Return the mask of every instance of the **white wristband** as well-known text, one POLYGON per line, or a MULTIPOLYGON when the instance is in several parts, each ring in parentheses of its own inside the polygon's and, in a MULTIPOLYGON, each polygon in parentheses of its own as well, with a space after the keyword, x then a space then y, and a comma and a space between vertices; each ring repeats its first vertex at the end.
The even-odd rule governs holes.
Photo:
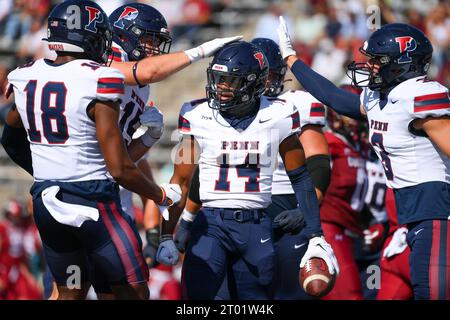
POLYGON ((191 63, 199 60, 203 58, 204 56, 203 51, 201 47, 198 47, 190 49, 184 51, 184 52, 188 57, 190 59, 191 63))
POLYGON ((182 219, 188 222, 193 222, 196 216, 196 215, 189 212, 188 210, 184 209, 181 217, 182 219))

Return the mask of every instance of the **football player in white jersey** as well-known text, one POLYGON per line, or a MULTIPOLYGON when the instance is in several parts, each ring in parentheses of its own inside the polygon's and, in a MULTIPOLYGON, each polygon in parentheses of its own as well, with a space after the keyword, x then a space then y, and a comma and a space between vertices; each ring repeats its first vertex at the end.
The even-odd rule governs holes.
POLYGON ((179 186, 166 184, 160 187, 144 177, 131 160, 124 145, 118 123, 119 107, 124 91, 124 76, 117 70, 105 67, 111 47, 112 33, 107 16, 95 2, 82 0, 68 0, 56 6, 48 16, 48 43, 58 54, 55 61, 41 59, 18 68, 8 75, 9 86, 8 93, 15 92, 15 107, 7 114, 7 122, 1 142, 7 144, 13 128, 25 128, 31 148, 34 183, 31 190, 33 196, 34 218, 42 239, 47 262, 58 287, 59 299, 83 299, 89 287, 89 272, 87 259, 105 274, 117 298, 126 299, 132 298, 148 299, 147 281, 148 273, 142 254, 140 238, 132 221, 121 209, 117 183, 140 193, 164 206, 170 205, 179 200, 179 186), (73 288, 69 278, 73 272, 80 273, 81 288, 73 288), (70 20, 70 12, 77 12, 79 25, 70 20))
MULTIPOLYGON (((278 151, 281 155, 306 222, 305 235, 309 241, 304 260, 314 256, 321 256, 332 273, 338 273, 338 266, 331 248, 322 237, 317 198, 304 161, 305 157, 296 134, 300 128, 299 112, 291 102, 263 96, 268 72, 267 60, 262 52, 253 44, 241 41, 227 45, 216 54, 208 69, 207 99, 197 100, 183 105, 179 119, 179 129, 182 137, 177 154, 172 181, 181 185, 185 194, 188 190, 198 160, 200 175, 200 199, 203 205, 192 226, 191 237, 186 252, 183 265, 183 285, 186 299, 214 299, 226 274, 231 285, 230 296, 235 299, 264 299, 271 298, 269 287, 273 279, 273 260, 274 256, 271 221, 263 211, 270 204, 273 172, 276 167, 278 151)), ((163 234, 158 254, 158 260, 167 263, 174 263, 173 251, 178 256, 171 234, 163 234)))
MULTIPOLYGON (((150 94, 150 88, 148 84, 162 80, 197 59, 199 48, 185 51, 187 52, 169 54, 172 41, 166 21, 162 14, 156 9, 149 5, 141 3, 129 3, 119 7, 111 13, 109 18, 113 31, 113 57, 111 66, 120 70, 131 79, 126 79, 125 95, 121 105, 120 126, 131 157, 134 161, 139 161, 138 167, 151 177, 151 172, 145 164, 146 160, 141 158, 154 143, 161 137, 163 130, 163 115, 156 107, 147 104, 150 94), (146 132, 133 140, 134 133, 140 125, 148 128, 146 132), (148 71, 156 74, 147 74, 148 71), (152 61, 158 61, 157 65, 152 61)), ((217 39, 201 46, 204 56, 211 55, 225 43, 239 38, 239 37, 223 39, 217 39)), ((120 192, 122 206, 126 212, 133 216, 132 193, 122 187, 120 192)), ((159 243, 159 224, 155 226, 146 226, 147 245, 159 243)), ((158 207, 146 200, 146 215, 156 215, 159 219, 158 207)), ((160 221, 155 217, 146 217, 145 221, 160 221)), ((146 248, 145 252, 152 251, 151 248, 146 248)))
MULTIPOLYGON (((305 152, 305 160, 308 171, 315 186, 319 204, 325 192, 330 180, 330 160, 328 154, 328 146, 321 129, 325 124, 325 110, 322 104, 305 91, 287 91, 283 93, 284 82, 287 66, 282 58, 277 44, 272 40, 265 38, 255 38, 251 43, 255 44, 267 58, 269 65, 269 72, 264 95, 268 97, 275 97, 292 102, 299 112, 301 132, 299 136, 299 140, 305 152)), ((278 165, 274 172, 271 203, 265 211, 272 220, 276 218, 274 240, 276 270, 273 283, 273 299, 303 299, 308 298, 297 281, 292 281, 298 274, 301 259, 307 248, 308 239, 303 237, 300 232, 304 224, 304 218, 297 206, 297 201, 280 155, 278 155, 278 165)), ((180 252, 184 252, 189 238, 194 216, 200 210, 201 204, 199 197, 199 183, 198 170, 196 170, 193 177, 187 202, 178 228, 174 237, 174 241, 180 252)), ((225 299, 229 297, 228 287, 226 278, 218 294, 218 298, 225 299)))
POLYGON ((303 87, 319 100, 341 114, 360 119, 367 117, 371 142, 384 167, 388 186, 394 189, 399 223, 408 225, 407 241, 411 249, 410 264, 415 299, 449 299, 450 278, 448 274, 450 269, 449 249, 450 205, 450 134, 450 102, 448 89, 437 82, 428 80, 426 76, 430 63, 433 49, 428 39, 423 32, 412 26, 399 23, 387 24, 373 33, 360 50, 369 60, 364 63, 351 63, 349 67, 354 84, 364 88, 360 96, 338 89, 329 81, 313 71, 297 58, 290 39, 284 19, 280 17, 279 35, 281 52, 288 65, 303 87), (365 79, 357 81, 356 77, 357 73, 365 75, 365 79))

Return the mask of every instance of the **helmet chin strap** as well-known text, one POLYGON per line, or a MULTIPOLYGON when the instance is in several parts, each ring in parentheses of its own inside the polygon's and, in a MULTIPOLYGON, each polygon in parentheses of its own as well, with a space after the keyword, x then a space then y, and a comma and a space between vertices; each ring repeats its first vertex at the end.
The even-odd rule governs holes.
POLYGON ((238 105, 235 107, 224 111, 220 111, 221 115, 228 120, 239 120, 246 119, 255 115, 259 109, 260 99, 258 98, 252 102, 245 105, 238 105))

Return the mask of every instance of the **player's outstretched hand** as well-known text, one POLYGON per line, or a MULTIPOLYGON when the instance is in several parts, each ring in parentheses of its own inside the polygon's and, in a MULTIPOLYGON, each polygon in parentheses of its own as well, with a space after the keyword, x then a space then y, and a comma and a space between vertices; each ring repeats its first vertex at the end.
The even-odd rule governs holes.
POLYGON ((296 56, 296 52, 293 48, 292 42, 290 37, 286 23, 282 15, 279 18, 279 25, 277 29, 278 36, 279 38, 279 42, 280 52, 284 60, 285 59, 292 55, 296 56))
POLYGON ((164 195, 162 201, 158 204, 160 211, 161 214, 165 220, 169 220, 169 216, 168 207, 169 207, 178 202, 181 200, 182 193, 181 188, 178 184, 172 184, 164 183, 160 185, 160 186, 164 195))
POLYGON ((178 263, 179 257, 179 252, 175 245, 174 241, 173 240, 173 236, 169 234, 166 234, 161 236, 161 241, 158 249, 156 258, 158 262, 159 262, 166 265, 174 265, 178 263))
POLYGON ((325 240, 323 236, 318 236, 310 239, 307 250, 301 260, 300 264, 300 268, 303 268, 308 260, 314 257, 323 259, 327 265, 329 270, 330 274, 334 274, 339 275, 339 268, 338 263, 332 248, 325 240))
POLYGON ((401 254, 407 247, 407 245, 406 236, 408 232, 408 228, 402 227, 395 231, 391 240, 383 252, 383 257, 389 258, 396 255, 401 254))
POLYGON ((298 231, 305 226, 304 216, 302 212, 301 212, 299 208, 296 208, 291 210, 287 210, 280 213, 275 217, 273 225, 276 228, 281 228, 285 232, 294 232, 298 231))
POLYGON ((237 41, 243 38, 243 36, 235 36, 233 37, 217 38, 204 43, 197 47, 184 51, 191 61, 194 62, 200 59, 214 55, 217 51, 227 44, 232 42, 237 41))
POLYGON ((150 148, 151 146, 159 140, 162 135, 164 126, 164 119, 163 115, 157 107, 152 104, 145 107, 143 113, 139 116, 141 126, 147 127, 147 131, 142 135, 141 140, 144 145, 150 148))

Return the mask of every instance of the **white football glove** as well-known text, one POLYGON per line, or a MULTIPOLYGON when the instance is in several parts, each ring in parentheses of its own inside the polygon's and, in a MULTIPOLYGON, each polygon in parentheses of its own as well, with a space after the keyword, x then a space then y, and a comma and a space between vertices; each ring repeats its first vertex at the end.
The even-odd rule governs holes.
POLYGON ((389 258, 393 256, 401 253, 405 250, 407 246, 406 235, 408 233, 408 229, 404 227, 402 227, 395 231, 391 240, 387 247, 384 249, 383 253, 383 257, 389 258))
POLYGON ((169 213, 168 208, 181 200, 182 193, 181 188, 178 184, 172 184, 164 183, 160 185, 160 186, 163 191, 165 195, 165 197, 162 201, 162 202, 158 204, 159 209, 161 214, 165 220, 169 220, 169 213))
POLYGON ((280 52, 284 60, 285 59, 292 55, 296 56, 296 53, 293 47, 291 39, 289 35, 287 26, 283 16, 279 16, 279 25, 277 29, 278 36, 279 38, 279 42, 280 52))
POLYGON ((192 63, 203 58, 212 56, 220 49, 227 44, 231 42, 237 41, 243 38, 242 36, 233 36, 235 37, 218 38, 204 43, 197 47, 184 51, 184 52, 189 58, 192 63))
POLYGON ((146 106, 143 112, 139 117, 141 126, 147 127, 147 131, 141 136, 141 140, 144 145, 149 148, 155 143, 159 140, 162 135, 164 126, 164 119, 163 115, 157 107, 150 105, 151 106, 146 106))
POLYGON ((325 240, 323 236, 318 237, 310 238, 309 242, 308 247, 304 255, 301 260, 300 264, 300 268, 303 268, 306 264, 308 260, 314 257, 323 259, 327 265, 329 270, 330 274, 334 274, 339 275, 339 268, 337 260, 335 256, 332 248, 325 240))

